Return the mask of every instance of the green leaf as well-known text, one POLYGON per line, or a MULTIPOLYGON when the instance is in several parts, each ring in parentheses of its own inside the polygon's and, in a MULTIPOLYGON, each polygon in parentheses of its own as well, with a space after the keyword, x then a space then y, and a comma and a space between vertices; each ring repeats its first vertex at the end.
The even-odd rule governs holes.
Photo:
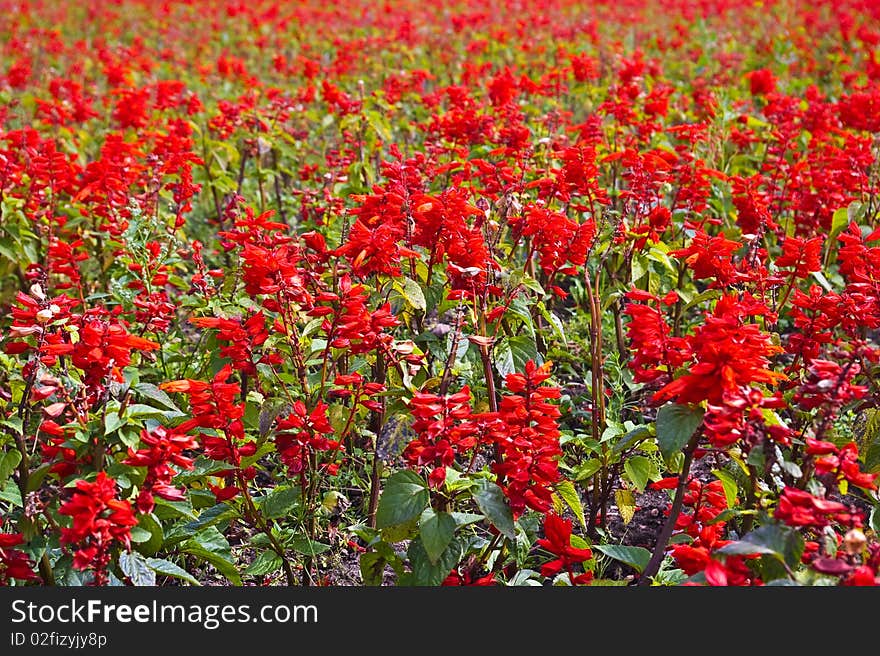
POLYGON ((4 454, 0 458, 0 485, 3 485, 21 461, 21 454, 17 449, 13 449, 4 454))
POLYGON ((269 519, 276 519, 290 516, 299 502, 301 492, 299 488, 294 486, 278 486, 271 491, 260 503, 260 508, 263 516, 269 519))
POLYGON ((384 578, 384 572, 387 561, 380 553, 371 551, 360 554, 359 565, 364 586, 380 586, 384 578))
POLYGON ((0 490, 0 501, 5 501, 19 507, 23 506, 21 495, 19 488, 12 479, 8 479, 2 490, 0 490))
POLYGON ((702 422, 704 412, 702 408, 673 403, 661 407, 657 414, 656 425, 657 440, 663 457, 667 460, 674 454, 680 451, 688 442, 702 422))
POLYGON ((537 363, 541 364, 534 339, 527 335, 520 335, 501 339, 496 345, 494 349, 495 365, 499 375, 503 378, 512 373, 523 371, 528 360, 533 360, 537 363))
POLYGON ((659 480, 660 477, 658 467, 653 461, 646 457, 642 456, 633 456, 626 460, 624 464, 624 469, 633 484, 639 492, 643 492, 649 480, 659 480))
POLYGON ((619 545, 594 545, 593 548, 614 559, 623 562, 637 570, 640 574, 649 563, 651 556, 651 552, 643 547, 619 545))
POLYGON ((156 582, 155 571, 150 568, 147 562, 141 554, 136 551, 120 553, 118 561, 119 566, 122 571, 131 581, 134 586, 142 587, 145 586, 155 586, 156 582))
POLYGON ((376 516, 376 528, 382 528, 406 523, 421 515, 428 504, 429 494, 425 481, 421 477, 409 470, 401 470, 389 477, 386 482, 379 503, 376 516))
POLYGON ((580 498, 574 485, 571 481, 566 480, 556 485, 555 491, 565 502, 578 519, 582 527, 586 530, 586 521, 582 503, 580 498))
POLYGON ((159 404, 165 408, 172 411, 181 412, 170 397, 156 386, 149 383, 140 383, 134 386, 134 390, 143 396, 159 404))
POLYGON ((210 551, 201 546, 198 543, 190 542, 185 545, 184 551, 205 561, 212 565, 226 578, 232 583, 237 586, 242 585, 240 574, 232 562, 223 556, 210 551))
POLYGON ((629 431, 616 441, 612 449, 613 453, 619 453, 638 442, 648 438, 651 436, 651 431, 647 426, 641 425, 629 431))
POLYGON ((50 472, 50 470, 54 465, 54 463, 49 462, 30 472, 27 482, 27 492, 31 492, 39 489, 43 482, 50 472))
POLYGON ((597 458, 591 458, 576 466, 573 471, 575 481, 578 482, 590 478, 601 469, 601 461, 597 458))
POLYGON ((145 560, 148 567, 158 574, 175 577, 184 580, 197 586, 201 585, 195 577, 185 570, 177 565, 167 560, 153 558, 149 558, 145 560))
POLYGON ((419 527, 421 540, 426 553, 432 564, 436 564, 454 537, 456 526, 454 518, 448 512, 438 512, 431 508, 427 508, 421 516, 419 527))
POLYGON ((431 561, 421 540, 417 538, 411 542, 407 554, 411 563, 414 584, 418 586, 427 586, 434 587, 440 585, 458 563, 462 555, 462 545, 460 540, 454 539, 435 562, 431 561))
POLYGON ((832 286, 825 276, 821 271, 815 271, 811 272, 813 276, 826 292, 832 292, 832 286))
POLYGON ((567 343, 564 329, 564 325, 561 319, 556 314, 549 310, 547 308, 543 301, 540 301, 537 306, 538 309, 541 314, 551 325, 557 338, 563 343, 567 343))
POLYGON ((716 469, 711 471, 722 483, 726 499, 727 507, 732 508, 735 504, 738 491, 738 484, 734 476, 730 473, 724 470, 720 470, 716 469))
POLYGON ((23 434, 23 424, 22 419, 16 416, 14 416, 7 419, 0 420, 0 425, 5 427, 10 428, 16 432, 16 434, 21 435, 23 434))
POLYGON ((232 557, 230 546, 227 540, 215 527, 211 526, 199 533, 184 544, 182 550, 206 561, 212 565, 224 576, 235 585, 241 585, 241 579, 232 557))
POLYGON ((417 532, 419 518, 417 517, 405 523, 382 528, 380 532, 383 540, 389 543, 394 543, 409 539, 415 536, 417 532))
POLYGON ((786 563, 790 568, 797 567, 804 549, 804 541, 801 535, 796 530, 777 523, 770 523, 762 526, 747 534, 739 541, 729 543, 717 551, 721 553, 731 555, 750 555, 759 554, 773 556, 776 560, 786 563))
POLYGON ((117 430, 124 425, 125 425, 126 421, 125 417, 120 417, 117 411, 108 411, 104 418, 104 435, 106 436, 117 430))
POLYGON ((519 318, 528 335, 534 336, 534 322, 531 313, 531 307, 527 299, 522 296, 518 296, 509 303, 507 310, 509 314, 519 318))
POLYGON ((330 550, 331 546, 315 541, 311 540, 304 536, 295 536, 290 542, 290 547, 299 553, 306 555, 314 556, 330 550))
POLYGON ((425 311, 427 305, 424 293, 418 283, 408 277, 404 277, 402 285, 400 287, 400 291, 408 305, 414 309, 420 311, 425 311))
POLYGON ((499 486, 493 482, 486 479, 479 479, 472 494, 480 510, 489 520, 496 529, 511 540, 515 538, 515 526, 511 509, 506 502, 503 492, 499 486))
POLYGON ((380 138, 385 142, 389 142, 392 138, 391 130, 391 126, 385 115, 376 110, 368 109, 363 112, 364 116, 369 124, 380 138))
POLYGON ((145 534, 141 540, 137 541, 134 538, 134 529, 132 532, 132 541, 138 542, 137 550, 142 554, 147 555, 153 555, 161 548, 164 541, 164 535, 162 527, 160 523, 154 514, 146 514, 139 517, 137 528, 145 534))
POLYGON ((188 523, 184 528, 190 535, 194 535, 204 529, 237 515, 237 513, 233 507, 226 503, 219 503, 201 512, 196 520, 188 523))
POLYGON ((460 528, 467 525, 478 522, 486 518, 482 514, 458 512, 452 512, 450 514, 456 523, 456 527, 460 528))
MULTIPOLYGON (((866 418, 864 430, 862 437, 862 446, 860 450, 863 452, 863 459, 865 471, 872 473, 880 473, 880 410, 873 408, 866 411, 866 418)), ((0 481, 2 481, 2 475, 0 475, 0 481)))
POLYGON ((833 214, 831 228, 829 235, 829 240, 833 239, 849 226, 850 222, 855 220, 861 208, 861 204, 855 201, 848 206, 837 209, 833 214))
POLYGON ((623 488, 619 488, 614 492, 615 502, 624 524, 628 525, 635 515, 636 509, 635 499, 631 490, 623 488))
POLYGON ((281 557, 276 552, 269 550, 265 550, 245 569, 244 574, 251 575, 260 576, 272 573, 281 568, 283 562, 281 557))

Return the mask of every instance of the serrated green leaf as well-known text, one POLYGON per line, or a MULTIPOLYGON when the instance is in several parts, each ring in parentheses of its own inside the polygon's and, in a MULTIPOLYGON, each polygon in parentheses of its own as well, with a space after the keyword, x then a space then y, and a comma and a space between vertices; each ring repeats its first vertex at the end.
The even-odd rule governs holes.
POLYGON ((159 404, 170 411, 181 412, 181 411, 167 394, 156 386, 150 383, 139 383, 132 388, 139 394, 159 404))
POLYGON ((574 485, 571 481, 566 480, 556 485, 555 491, 565 502, 577 518, 583 528, 586 529, 587 525, 581 500, 574 485))
POLYGON ((412 471, 402 470, 389 477, 386 482, 379 503, 376 516, 376 528, 383 528, 407 523, 420 516, 429 503, 429 493, 424 480, 412 471))
POLYGON ((145 560, 148 567, 158 574, 175 577, 184 580, 197 586, 201 585, 197 579, 191 574, 177 565, 167 560, 153 558, 149 558, 145 560))
POLYGON ((501 377, 505 378, 508 374, 523 371, 528 360, 533 360, 538 364, 542 364, 538 353, 534 339, 527 335, 502 338, 496 345, 493 351, 496 369, 501 377))
POLYGON ((506 502, 503 492, 499 486, 493 482, 486 479, 478 479, 473 491, 473 496, 480 510, 501 533, 510 539, 515 539, 515 526, 511 509, 506 502))
POLYGON ((624 469, 636 489, 640 492, 643 492, 649 480, 659 480, 660 477, 658 467, 653 461, 646 457, 642 456, 634 456, 627 459, 624 464, 624 469))
POLYGON ((454 537, 456 528, 456 523, 453 517, 447 512, 438 512, 429 507, 421 514, 419 525, 419 534, 426 553, 432 564, 436 564, 454 537))
POLYGON ((0 456, 0 485, 4 485, 6 481, 21 461, 21 454, 17 449, 13 449, 0 456))
POLYGON ((155 586, 156 582, 155 571, 149 567, 148 563, 141 554, 136 551, 127 552, 123 551, 119 556, 118 563, 121 570, 131 581, 134 586, 142 587, 147 586, 155 586))
POLYGON ((244 574, 249 575, 262 576, 273 573, 281 568, 283 560, 275 551, 267 550, 260 553, 258 557, 245 569, 244 574))
POLYGON ((593 548, 614 559, 625 563, 634 568, 637 572, 641 573, 649 563, 651 556, 651 552, 643 547, 620 545, 594 545, 593 548))
POLYGON ((455 521, 458 528, 474 523, 478 522, 486 518, 482 514, 458 512, 451 512, 450 514, 455 521))
POLYGON ((673 454, 678 452, 686 445, 702 422, 704 412, 702 408, 673 403, 661 407, 657 414, 656 429, 658 444, 664 459, 668 460, 673 454))
POLYGON ((120 417, 116 411, 108 411, 104 418, 104 436, 111 434, 124 425, 125 425, 126 421, 125 417, 120 417))
POLYGON ((735 504, 738 491, 738 484, 734 476, 725 470, 720 470, 716 469, 711 471, 722 483, 726 499, 727 507, 732 508, 735 504))
POLYGON ((304 555, 315 556, 330 550, 331 546, 312 540, 311 540, 304 536, 295 536, 289 543, 290 548, 304 555))
POLYGON ((741 540, 730 543, 719 549, 719 553, 734 555, 751 555, 756 554, 769 555, 793 568, 799 564, 804 548, 804 541, 799 532, 792 528, 776 523, 770 523, 762 526, 744 536, 741 540))
POLYGON ((271 491, 260 503, 260 508, 263 516, 269 519, 277 519, 291 516, 298 503, 301 496, 301 490, 295 486, 278 486, 271 491))
POLYGON ((651 431, 647 426, 641 425, 643 426, 638 426, 624 434, 621 438, 614 443, 612 450, 613 453, 619 453, 627 448, 636 444, 640 441, 651 437, 651 431))
POLYGON ((8 479, 2 490, 0 490, 0 501, 5 501, 12 504, 17 507, 21 507, 23 505, 20 491, 18 487, 12 479, 8 479))
POLYGON ((453 539, 435 563, 431 561, 420 538, 411 541, 407 554, 411 564, 414 584, 418 586, 439 586, 458 563, 462 555, 462 545, 459 539, 453 539))

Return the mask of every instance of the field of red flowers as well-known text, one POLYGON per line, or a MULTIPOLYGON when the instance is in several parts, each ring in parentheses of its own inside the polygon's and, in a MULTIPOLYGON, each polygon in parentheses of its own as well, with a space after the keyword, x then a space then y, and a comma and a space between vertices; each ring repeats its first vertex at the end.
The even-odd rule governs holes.
POLYGON ((496 586, 655 585, 880 585, 880 197, 880 5, 870 0, 606 0, 303 1, 0 1, 0 585, 492 585, 496 586))

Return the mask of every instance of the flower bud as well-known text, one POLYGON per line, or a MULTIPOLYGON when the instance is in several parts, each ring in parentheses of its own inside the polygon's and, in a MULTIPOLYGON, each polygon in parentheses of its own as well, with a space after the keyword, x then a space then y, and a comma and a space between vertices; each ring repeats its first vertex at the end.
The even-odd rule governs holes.
POLYGON ((867 543, 867 539, 864 533, 860 529, 854 528, 847 532, 844 538, 844 547, 846 552, 851 555, 861 553, 867 543))

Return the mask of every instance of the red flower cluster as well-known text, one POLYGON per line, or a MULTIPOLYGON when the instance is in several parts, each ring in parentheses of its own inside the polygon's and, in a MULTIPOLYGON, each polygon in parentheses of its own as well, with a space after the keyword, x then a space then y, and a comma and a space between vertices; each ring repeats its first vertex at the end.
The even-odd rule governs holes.
MULTIPOLYGON (((761 581, 747 565, 743 556, 725 556, 723 562, 713 557, 713 553, 730 542, 723 539, 726 522, 716 520, 719 514, 728 507, 721 481, 716 480, 707 484, 693 478, 688 483, 682 504, 691 510, 680 514, 676 521, 676 529, 682 531, 693 538, 693 542, 673 545, 671 552, 673 558, 681 569, 690 576, 703 572, 707 584, 711 586, 736 586, 761 585, 761 581)), ((678 478, 673 477, 651 484, 656 489, 669 489, 678 486, 678 478)))
MULTIPOLYGON (((263 312, 256 312, 243 322, 239 318, 229 319, 213 317, 199 317, 190 319, 191 323, 202 328, 212 328, 218 330, 217 339, 228 343, 220 347, 220 355, 230 359, 235 370, 247 375, 254 375, 256 371, 254 357, 256 349, 266 342, 270 334, 265 325, 266 319, 263 312)), ((280 357, 276 354, 268 354, 259 359, 259 362, 269 362, 275 364, 280 363, 280 357)))
POLYGON ((503 396, 496 421, 490 426, 490 438, 497 446, 501 459, 492 466, 515 514, 522 513, 527 507, 546 514, 552 503, 552 486, 559 481, 558 459, 561 453, 557 420, 560 415, 559 407, 549 401, 560 398, 560 388, 543 384, 550 376, 551 362, 539 366, 529 359, 523 373, 511 373, 506 378, 506 387, 512 394, 503 396))
POLYGON ((353 354, 361 354, 380 348, 386 351, 394 338, 385 330, 398 326, 399 322, 390 310, 390 304, 386 303, 371 313, 368 307, 369 293, 365 286, 352 283, 350 276, 343 275, 339 283, 339 293, 323 292, 316 297, 318 304, 308 313, 312 316, 326 317, 321 324, 321 329, 331 347, 341 349, 347 349, 353 354))
POLYGON ((839 482, 846 481, 851 484, 869 490, 877 489, 876 480, 880 474, 862 473, 859 462, 859 448, 853 441, 840 447, 830 442, 806 438, 807 448, 805 453, 815 457, 815 470, 818 475, 827 475, 833 480, 839 482))
POLYGON ((582 564, 593 557, 592 551, 588 548, 580 548, 572 546, 572 521, 561 517, 551 512, 545 516, 544 529, 545 537, 537 540, 538 545, 556 556, 555 559, 541 566, 541 575, 547 577, 553 577, 563 571, 567 572, 571 585, 588 584, 594 576, 591 570, 575 575, 574 565, 582 564))
POLYGON ((115 480, 100 471, 93 482, 81 479, 76 482, 76 487, 70 499, 60 506, 59 513, 72 517, 72 526, 61 530, 61 544, 76 545, 73 564, 77 570, 92 570, 94 574, 93 584, 97 586, 106 584, 108 575, 107 570, 112 555, 111 551, 117 544, 129 549, 131 528, 138 524, 129 501, 118 500, 115 480))
POLYGON ((663 306, 673 306, 680 299, 674 291, 661 298, 642 290, 632 289, 625 297, 630 301, 625 307, 625 311, 631 318, 627 330, 634 356, 630 363, 636 382, 651 382, 665 376, 670 381, 675 371, 692 358, 691 348, 685 338, 673 337, 671 328, 664 319, 661 312, 663 306), (653 303, 655 307, 637 302, 653 303))
POLYGON ((469 387, 465 386, 457 393, 446 396, 417 392, 410 401, 410 412, 415 419, 412 427, 417 436, 404 450, 403 455, 412 466, 427 466, 431 468, 429 479, 431 486, 437 488, 442 485, 446 477, 446 468, 454 463, 456 456, 461 455, 475 447, 477 443, 477 424, 471 412, 469 387))
POLYGON ((197 445, 194 438, 178 433, 160 426, 152 431, 142 430, 140 434, 140 442, 146 446, 137 450, 129 448, 128 457, 123 464, 147 468, 147 474, 136 502, 139 513, 151 513, 154 507, 153 495, 169 500, 181 500, 185 498, 185 491, 170 484, 176 473, 171 467, 172 464, 186 470, 193 469, 193 459, 183 454, 186 449, 194 449, 197 445))
POLYGON ((159 388, 165 391, 184 393, 189 396, 191 417, 176 427, 176 432, 183 434, 197 427, 212 429, 212 433, 200 432, 199 437, 206 456, 229 464, 232 468, 226 472, 228 486, 224 487, 211 486, 219 501, 234 497, 241 492, 240 484, 257 474, 252 468, 240 469, 241 459, 256 453, 256 442, 246 437, 242 419, 246 404, 236 401, 242 390, 237 383, 226 382, 232 374, 232 367, 227 364, 219 370, 211 382, 186 379, 162 383, 159 388))
POLYGON ((786 487, 780 497, 778 505, 774 512, 774 517, 792 527, 809 527, 815 529, 820 529, 833 523, 852 526, 861 526, 860 516, 852 511, 844 505, 840 503, 817 497, 807 492, 790 487, 786 487))
POLYGON ((757 324, 744 322, 745 317, 756 314, 766 314, 766 308, 758 303, 726 294, 717 303, 713 313, 706 316, 705 321, 688 340, 696 362, 687 372, 665 386, 655 394, 655 400, 675 399, 680 403, 698 403, 705 401, 712 405, 723 405, 729 395, 740 396, 742 387, 758 383, 775 384, 786 377, 767 368, 771 356, 783 350, 771 343, 769 335, 762 333, 757 324))
POLYGON ((309 457, 316 452, 336 450, 340 448, 339 442, 328 438, 334 432, 327 416, 328 405, 319 401, 310 412, 302 401, 296 401, 291 411, 285 418, 278 420, 275 441, 282 460, 291 474, 305 474, 309 468, 309 457))
MULTIPOLYGON (((25 553, 13 548, 24 543, 23 535, 19 533, 0 533, 0 586, 8 586, 11 579, 16 579, 20 581, 34 581, 40 578, 33 570, 34 564, 25 553)), ((2 520, 0 520, 0 526, 2 526, 2 520)))

